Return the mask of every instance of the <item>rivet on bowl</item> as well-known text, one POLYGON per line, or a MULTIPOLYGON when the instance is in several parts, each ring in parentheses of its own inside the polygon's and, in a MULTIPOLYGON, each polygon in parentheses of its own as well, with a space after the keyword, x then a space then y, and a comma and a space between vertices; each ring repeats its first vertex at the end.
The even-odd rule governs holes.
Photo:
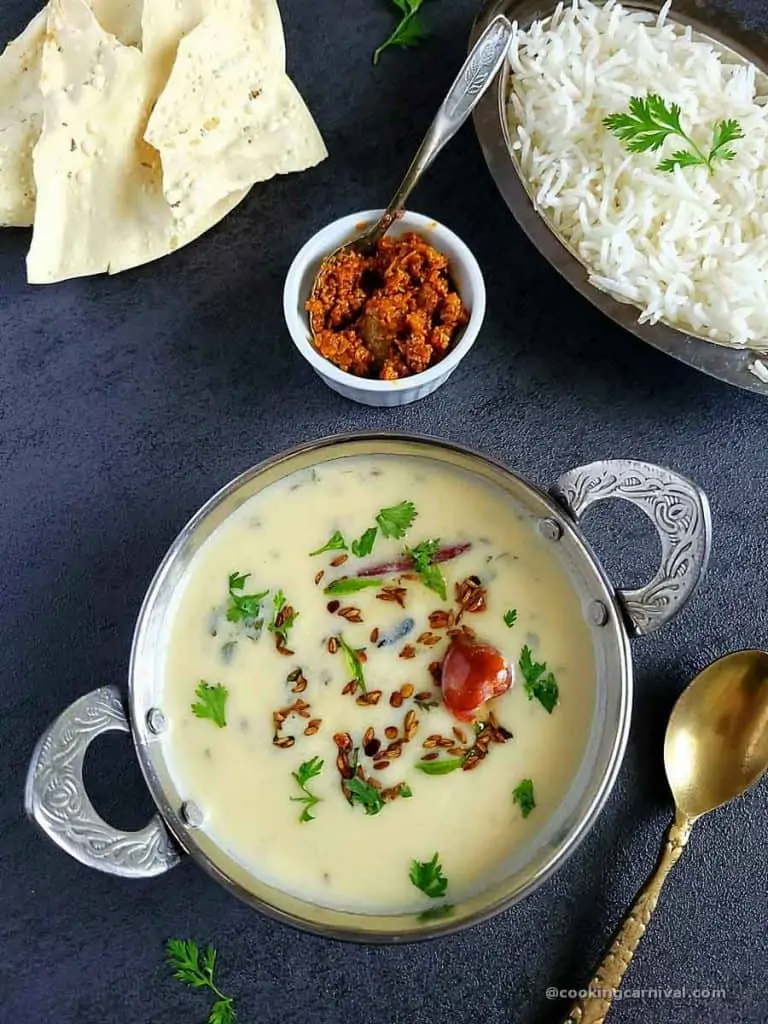
POLYGON ((157 707, 152 707, 147 713, 146 718, 147 726, 150 732, 157 735, 163 732, 167 726, 167 720, 162 710, 157 707))
POLYGON ((195 802, 191 801, 186 801, 181 805, 180 814, 185 824, 192 828, 198 828, 202 826, 204 818, 201 810, 195 802))
POLYGON ((540 520, 539 527, 540 532, 545 539, 553 541, 558 541, 562 538, 563 532, 563 528, 557 520, 550 518, 540 520))
POLYGON ((602 601, 594 600, 589 604, 587 612, 589 621, 596 626, 602 626, 606 625, 610 617, 608 609, 602 601))

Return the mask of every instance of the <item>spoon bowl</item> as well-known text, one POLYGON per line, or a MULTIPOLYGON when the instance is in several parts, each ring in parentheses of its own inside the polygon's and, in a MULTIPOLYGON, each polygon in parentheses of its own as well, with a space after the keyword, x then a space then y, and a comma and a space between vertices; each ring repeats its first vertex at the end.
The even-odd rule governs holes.
POLYGON ((713 663, 695 678, 678 700, 670 718, 665 739, 664 758, 667 777, 676 805, 691 821, 738 796, 754 785, 768 768, 768 654, 758 650, 747 650, 728 655, 713 663))

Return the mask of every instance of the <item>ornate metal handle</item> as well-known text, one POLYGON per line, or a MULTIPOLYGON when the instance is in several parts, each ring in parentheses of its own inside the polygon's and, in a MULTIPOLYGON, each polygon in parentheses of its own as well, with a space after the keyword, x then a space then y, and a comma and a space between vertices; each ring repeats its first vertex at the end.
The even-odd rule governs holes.
POLYGON ((658 865, 644 887, 640 892, 588 987, 588 995, 575 1001, 564 1024, 602 1024, 611 1008, 614 996, 647 928, 652 914, 657 904, 662 887, 671 870, 677 862, 690 836, 692 821, 679 811, 669 829, 658 865))
POLYGON ((33 753, 27 777, 25 796, 25 811, 52 841, 82 863, 108 873, 125 877, 152 877, 163 873, 180 862, 180 855, 159 815, 155 815, 147 826, 138 832, 129 833, 110 827, 96 812, 85 791, 82 770, 85 754, 91 742, 99 735, 112 730, 128 732, 129 726, 118 690, 114 687, 104 687, 77 700, 60 715, 42 736, 33 753))
POLYGON ((427 170, 443 147, 450 141, 469 116, 495 78, 502 65, 508 50, 513 30, 509 20, 502 14, 493 19, 474 45, 439 109, 399 187, 382 218, 366 237, 366 243, 372 246, 386 233, 423 173, 427 170))
POLYGON ((599 501, 615 498, 626 500, 644 512, 655 526, 661 541, 661 564, 653 579, 646 585, 637 589, 617 592, 635 636, 648 634, 673 618, 692 595, 707 566, 711 545, 711 517, 706 495, 691 481, 673 471, 648 463, 626 460, 607 460, 574 469, 560 477, 551 492, 577 523, 589 507, 599 501))

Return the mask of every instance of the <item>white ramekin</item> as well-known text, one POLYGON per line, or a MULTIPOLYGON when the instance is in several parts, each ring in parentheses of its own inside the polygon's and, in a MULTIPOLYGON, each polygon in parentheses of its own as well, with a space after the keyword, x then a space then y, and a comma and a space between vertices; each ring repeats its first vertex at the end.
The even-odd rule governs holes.
POLYGON ((313 236, 297 254, 287 274, 283 298, 286 324, 297 349, 329 387, 346 398, 370 406, 393 407, 407 404, 428 396, 445 382, 471 348, 478 334, 485 315, 486 295, 482 273, 475 257, 457 235, 430 217, 407 211, 388 232, 395 237, 412 231, 417 232, 448 257, 451 276, 470 315, 467 327, 446 357, 441 362, 421 373, 401 380, 393 381, 360 378, 339 369, 318 353, 314 346, 305 305, 318 269, 325 256, 361 232, 364 226, 379 218, 383 211, 374 210, 350 214, 332 223, 313 236))

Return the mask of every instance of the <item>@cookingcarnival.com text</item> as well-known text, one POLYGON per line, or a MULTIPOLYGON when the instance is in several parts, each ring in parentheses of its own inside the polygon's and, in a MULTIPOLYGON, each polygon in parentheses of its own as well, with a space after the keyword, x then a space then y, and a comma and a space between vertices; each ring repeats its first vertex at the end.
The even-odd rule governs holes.
POLYGON ((626 987, 614 989, 610 988, 559 988, 551 986, 546 989, 546 999, 572 999, 581 998, 612 999, 615 1003, 622 1000, 688 1000, 725 999, 727 995, 726 989, 722 987, 689 987, 684 985, 679 987, 670 986, 642 988, 634 988, 626 987))

